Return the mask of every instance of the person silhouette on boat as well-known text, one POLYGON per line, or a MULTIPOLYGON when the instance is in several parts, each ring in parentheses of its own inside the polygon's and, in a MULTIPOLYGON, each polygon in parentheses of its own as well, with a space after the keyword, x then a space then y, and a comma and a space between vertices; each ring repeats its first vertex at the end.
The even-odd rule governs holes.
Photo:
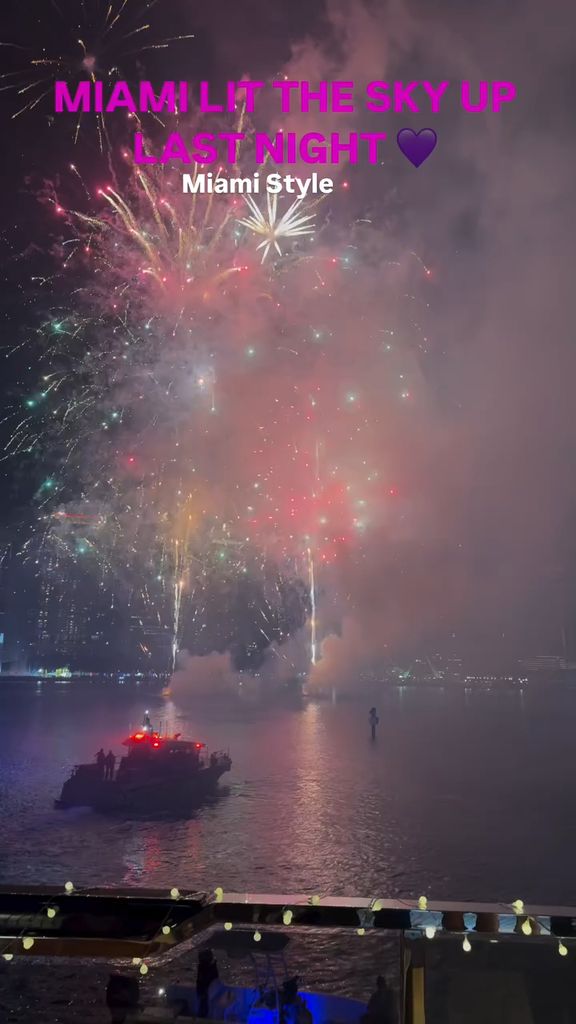
POLYGON ((371 707, 369 715, 369 720, 371 728, 371 739, 374 741, 376 738, 376 728, 379 723, 379 719, 377 714, 376 707, 371 707))
POLYGON ((98 770, 98 775, 103 778, 105 774, 106 762, 106 756, 102 747, 96 754, 96 762, 98 770))
POLYGON ((207 1018, 209 1009, 209 989, 213 982, 219 979, 218 965, 211 949, 204 949, 199 952, 196 987, 198 1017, 203 1018, 207 1018))
POLYGON ((145 713, 144 717, 143 730, 146 732, 152 732, 152 725, 148 709, 145 713))
POLYGON ((115 770, 116 758, 113 752, 110 749, 106 756, 105 761, 105 778, 108 780, 113 780, 115 770))

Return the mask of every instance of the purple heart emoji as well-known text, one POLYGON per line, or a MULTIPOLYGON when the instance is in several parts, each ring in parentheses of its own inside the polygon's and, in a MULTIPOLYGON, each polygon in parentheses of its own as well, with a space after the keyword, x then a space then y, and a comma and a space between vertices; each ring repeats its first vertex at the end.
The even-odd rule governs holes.
POLYGON ((436 146, 437 142, 437 136, 435 131, 431 129, 423 129, 417 132, 411 129, 403 129, 398 132, 397 139, 398 146, 405 157, 417 168, 428 158, 436 146))

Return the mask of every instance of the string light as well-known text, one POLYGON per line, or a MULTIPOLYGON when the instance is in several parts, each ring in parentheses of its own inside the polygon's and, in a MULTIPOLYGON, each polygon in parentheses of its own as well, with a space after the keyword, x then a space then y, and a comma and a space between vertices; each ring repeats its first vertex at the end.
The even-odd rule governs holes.
MULTIPOLYGON (((533 922, 530 917, 526 917, 521 924, 521 931, 526 936, 532 935, 534 931, 533 922)), ((149 973, 149 968, 140 957, 132 957, 132 964, 139 967, 139 972, 143 977, 149 973)), ((31 936, 25 936, 21 938, 23 950, 28 951, 35 946, 35 939, 31 936)), ((288 926, 292 923, 294 915, 292 909, 284 909, 282 916, 283 925, 288 926)), ((424 930, 426 938, 430 940, 434 939, 438 929, 436 925, 428 924, 424 930)), ((559 938, 557 948, 558 954, 564 958, 568 955, 569 950, 563 940, 559 938)), ((462 948, 464 952, 468 953, 473 949, 468 933, 463 935, 462 948)), ((373 899, 370 906, 371 911, 376 912, 383 908, 383 901, 379 899, 373 899)), ((48 906, 45 913, 49 918, 53 919, 59 911, 58 906, 48 906)), ((428 902, 424 895, 418 898, 418 906, 420 910, 427 910, 428 902)), ((524 901, 518 900, 511 905, 518 915, 524 908, 524 901)), ((222 902, 224 895, 222 887, 217 887, 214 891, 216 902, 222 902)), ((311 905, 317 906, 320 902, 320 896, 316 894, 308 898, 311 905)), ((169 935, 172 930, 172 925, 164 924, 161 929, 163 935, 169 935)), ((262 939, 262 934, 257 928, 253 934, 253 941, 259 943, 262 939)), ((2 959, 7 962, 13 961, 14 953, 2 953, 2 959)), ((175 899, 180 898, 180 891, 175 887, 170 890, 171 897, 175 899)), ((359 936, 363 936, 367 933, 365 927, 358 927, 355 932, 359 936)), ((231 931, 233 927, 232 922, 226 921, 223 928, 227 931, 231 931)), ((67 882, 65 886, 66 891, 70 892, 74 890, 73 882, 67 882)), ((164 990, 158 990, 161 995, 164 990)), ((493 938, 491 942, 498 942, 493 938)))

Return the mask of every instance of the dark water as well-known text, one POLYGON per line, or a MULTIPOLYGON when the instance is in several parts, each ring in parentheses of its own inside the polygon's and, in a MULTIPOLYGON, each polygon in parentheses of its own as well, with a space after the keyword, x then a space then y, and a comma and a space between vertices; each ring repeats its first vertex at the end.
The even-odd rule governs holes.
POLYGON ((511 899, 576 904, 573 852, 576 835, 576 693, 555 689, 513 694, 391 690, 379 699, 380 726, 376 743, 370 743, 366 701, 310 704, 299 710, 219 706, 198 697, 185 707, 118 687, 20 683, 0 687, 0 882, 146 885, 214 888, 219 884, 229 891, 413 896, 476 900, 511 899), (145 708, 191 738, 205 740, 210 747, 229 747, 234 763, 226 796, 187 821, 117 820, 83 810, 55 811, 51 805, 73 763, 90 759, 101 745, 120 751, 120 739, 140 721, 145 708))

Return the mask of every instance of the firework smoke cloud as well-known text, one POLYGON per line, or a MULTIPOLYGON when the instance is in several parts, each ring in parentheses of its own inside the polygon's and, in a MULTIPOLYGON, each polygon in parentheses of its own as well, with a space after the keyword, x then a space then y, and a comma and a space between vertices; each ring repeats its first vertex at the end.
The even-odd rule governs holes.
MULTIPOLYGON (((103 586, 120 592, 169 635, 171 666, 180 650, 217 658, 217 675, 227 682, 251 645, 261 662, 304 647, 311 686, 350 684, 362 665, 374 665, 410 645, 463 630, 476 617, 492 635, 512 635, 529 582, 557 559, 558 497, 565 485, 550 454, 551 435, 539 428, 548 414, 567 438, 572 436, 556 396, 573 372, 555 311, 568 287, 569 240, 558 202, 569 188, 565 164, 551 153, 545 187, 530 168, 531 130, 519 100, 472 114, 446 89, 433 114, 440 143, 427 167, 416 171, 388 144, 375 161, 334 163, 334 192, 305 199, 182 192, 182 169, 152 158, 170 132, 192 139, 208 127, 201 111, 125 115, 92 111, 73 118, 75 135, 95 117, 106 173, 98 183, 78 158, 38 188, 44 215, 53 218, 52 274, 38 281, 40 372, 6 413, 6 458, 31 456, 50 467, 36 492, 37 521, 23 553, 52 550, 75 563, 82 559, 103 586), (209 616, 236 620, 217 648, 202 637, 209 616), (148 162, 135 161, 132 140, 136 128, 148 162), (553 250, 555 274, 546 266, 553 250)), ((454 41, 404 4, 329 3, 325 41, 304 40, 269 81, 354 82, 354 96, 364 96, 370 83, 418 79, 413 63, 426 49, 429 82, 485 80, 529 89, 526 66, 512 46, 513 21, 501 18, 502 60, 483 58, 483 32, 454 41)), ((210 130, 239 136, 230 163, 214 171, 220 178, 254 174, 253 132, 305 134, 319 129, 318 111, 237 98, 209 116, 210 130)), ((379 133, 384 112, 359 102, 323 112, 321 133, 379 133)), ((393 110, 385 127, 429 127, 432 97, 402 126, 393 110)), ((83 43, 81 80, 93 83, 103 59, 83 43)), ((68 62, 48 66, 49 84, 68 75, 68 62)), ((537 48, 535 5, 528 4, 526 24, 537 48)), ((300 655, 290 653, 289 663, 300 672, 300 655)), ((230 81, 251 81, 231 68, 230 81)), ((548 68, 555 55, 541 53, 548 68)))

